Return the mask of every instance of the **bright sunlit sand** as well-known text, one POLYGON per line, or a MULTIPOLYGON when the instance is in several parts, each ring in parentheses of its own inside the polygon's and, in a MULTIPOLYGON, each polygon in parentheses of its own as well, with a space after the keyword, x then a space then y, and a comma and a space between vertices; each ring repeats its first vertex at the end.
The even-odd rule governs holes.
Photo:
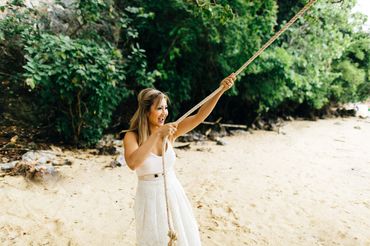
MULTIPOLYGON (((234 136, 225 138, 226 146, 220 146, 212 142, 193 144, 190 150, 176 150, 178 157, 176 170, 191 202, 200 228, 203 245, 370 245, 370 169, 369 141, 370 137, 370 119, 342 118, 312 122, 306 121, 287 122, 279 134, 275 132, 255 131, 253 133, 241 132, 234 136)), ((61 178, 48 180, 40 184, 27 181, 22 177, 6 177, 0 179, 0 239, 3 245, 135 245, 135 228, 133 210, 136 175, 126 167, 104 168, 113 157, 92 155, 87 151, 60 153, 73 160, 73 165, 60 167, 61 178)))

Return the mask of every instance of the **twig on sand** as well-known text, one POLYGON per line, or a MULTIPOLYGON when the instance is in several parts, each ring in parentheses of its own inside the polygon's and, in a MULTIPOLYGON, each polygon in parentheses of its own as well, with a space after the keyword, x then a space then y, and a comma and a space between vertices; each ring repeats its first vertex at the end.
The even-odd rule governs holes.
POLYGON ((233 124, 227 124, 215 122, 202 122, 202 124, 211 125, 218 125, 223 127, 232 128, 246 129, 249 128, 245 125, 233 124))

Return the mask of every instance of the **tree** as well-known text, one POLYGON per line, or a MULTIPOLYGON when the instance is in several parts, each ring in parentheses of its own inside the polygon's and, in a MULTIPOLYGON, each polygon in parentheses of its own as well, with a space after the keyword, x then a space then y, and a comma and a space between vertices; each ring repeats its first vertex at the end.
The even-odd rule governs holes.
POLYGON ((111 117, 118 104, 124 99, 133 94, 131 90, 142 83, 148 86, 152 86, 154 74, 147 71, 144 51, 140 47, 137 41, 137 31, 133 23, 135 18, 147 18, 136 7, 128 8, 120 12, 116 11, 113 1, 78 1, 67 7, 56 3, 57 8, 60 12, 57 19, 43 8, 35 9, 26 7, 21 0, 6 5, 7 14, 0 22, 1 31, 0 38, 6 41, 3 51, 0 55, 2 67, 8 75, 17 78, 11 81, 19 87, 29 86, 33 91, 32 97, 37 109, 32 115, 40 115, 39 123, 50 126, 66 142, 84 145, 91 145, 99 140, 103 132, 111 122, 111 117), (9 55, 9 51, 18 54, 21 62, 13 61, 18 69, 14 72, 7 63, 6 59, 9 55), (128 78, 135 78, 130 84, 128 78))

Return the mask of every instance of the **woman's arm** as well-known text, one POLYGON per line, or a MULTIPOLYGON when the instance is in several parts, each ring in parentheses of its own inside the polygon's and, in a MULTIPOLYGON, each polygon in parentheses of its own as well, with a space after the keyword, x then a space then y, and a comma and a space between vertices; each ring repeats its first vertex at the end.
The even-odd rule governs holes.
POLYGON ((136 133, 132 132, 127 132, 125 136, 123 141, 124 147, 124 156, 127 164, 130 169, 134 170, 143 164, 144 160, 148 157, 151 152, 153 147, 157 144, 159 140, 164 138, 166 136, 171 136, 176 130, 176 124, 166 124, 158 129, 156 132, 152 133, 144 143, 140 146, 139 146, 137 137, 136 133))
POLYGON ((133 132, 127 132, 125 136, 123 141, 124 145, 124 155, 126 162, 128 166, 131 170, 134 170, 140 166, 143 162, 149 155, 153 147, 157 142, 160 138, 160 137, 159 133, 155 133, 150 135, 148 139, 139 147, 138 142, 137 135, 133 132))
POLYGON ((197 126, 205 120, 210 114, 214 108, 218 101, 225 91, 226 91, 231 88, 234 83, 236 76, 232 74, 220 82, 222 87, 223 85, 223 89, 203 105, 195 115, 190 116, 186 118, 181 122, 178 125, 176 133, 173 136, 172 141, 174 141, 177 137, 181 136, 195 128, 197 126))

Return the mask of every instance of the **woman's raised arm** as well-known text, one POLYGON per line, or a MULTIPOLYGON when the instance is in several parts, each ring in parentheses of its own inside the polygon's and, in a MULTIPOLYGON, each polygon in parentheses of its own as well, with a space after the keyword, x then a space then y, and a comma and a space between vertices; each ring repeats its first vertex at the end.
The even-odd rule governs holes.
POLYGON ((206 119, 210 114, 214 108, 222 94, 233 86, 236 77, 233 73, 221 81, 220 85, 223 86, 223 89, 203 105, 196 114, 188 117, 178 124, 177 130, 173 137, 173 141, 178 137, 183 135, 192 130, 206 119))

